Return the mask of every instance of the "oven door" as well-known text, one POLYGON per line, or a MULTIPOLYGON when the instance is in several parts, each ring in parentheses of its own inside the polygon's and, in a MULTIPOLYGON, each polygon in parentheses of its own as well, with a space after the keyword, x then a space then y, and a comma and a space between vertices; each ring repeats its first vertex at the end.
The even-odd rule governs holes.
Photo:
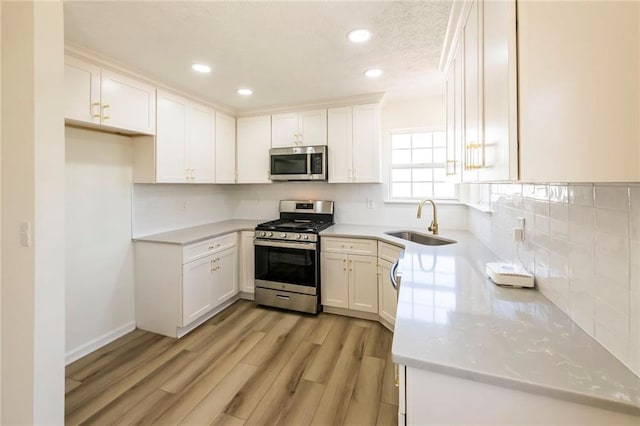
POLYGON ((256 287, 268 288, 278 290, 283 290, 312 295, 317 295, 320 274, 319 267, 319 254, 316 243, 285 241, 262 240, 256 239, 254 243, 255 251, 255 283, 256 287))

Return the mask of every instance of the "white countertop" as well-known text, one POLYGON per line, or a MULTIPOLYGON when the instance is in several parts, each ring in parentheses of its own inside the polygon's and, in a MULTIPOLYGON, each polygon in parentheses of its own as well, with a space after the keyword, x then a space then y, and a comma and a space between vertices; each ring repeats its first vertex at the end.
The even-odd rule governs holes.
POLYGON ((264 222, 264 220, 227 220, 165 232, 151 235, 137 237, 132 240, 136 241, 153 242, 162 243, 184 245, 234 232, 247 230, 248 231, 253 231, 257 224, 264 222))
POLYGON ((406 247, 399 268, 402 275, 392 349, 393 360, 397 363, 487 383, 640 415, 640 379, 547 299, 536 290, 502 288, 493 284, 485 275, 485 262, 496 261, 495 255, 468 232, 441 230, 440 236, 456 240, 456 244, 440 246, 424 246, 384 234, 385 231, 403 229, 396 227, 392 228, 338 224, 322 232, 321 236, 335 236, 373 238, 406 247))

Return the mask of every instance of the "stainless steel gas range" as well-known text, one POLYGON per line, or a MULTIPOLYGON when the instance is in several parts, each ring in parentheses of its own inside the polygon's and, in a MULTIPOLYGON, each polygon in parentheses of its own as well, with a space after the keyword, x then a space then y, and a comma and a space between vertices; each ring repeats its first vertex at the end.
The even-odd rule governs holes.
POLYGON ((260 224, 256 227, 254 244, 255 252, 255 302, 259 304, 309 313, 318 313, 320 309, 321 278, 320 273, 320 243, 319 232, 334 224, 334 206, 332 201, 305 201, 283 200, 280 204, 280 219, 260 224))

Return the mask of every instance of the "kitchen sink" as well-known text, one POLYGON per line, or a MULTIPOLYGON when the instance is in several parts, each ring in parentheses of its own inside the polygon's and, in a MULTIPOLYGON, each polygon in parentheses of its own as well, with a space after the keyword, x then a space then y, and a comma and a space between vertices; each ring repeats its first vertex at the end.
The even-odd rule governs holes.
POLYGON ((413 231, 394 231, 392 232, 384 232, 388 235, 396 237, 424 245, 433 246, 437 246, 451 244, 458 242, 453 240, 421 233, 413 231))

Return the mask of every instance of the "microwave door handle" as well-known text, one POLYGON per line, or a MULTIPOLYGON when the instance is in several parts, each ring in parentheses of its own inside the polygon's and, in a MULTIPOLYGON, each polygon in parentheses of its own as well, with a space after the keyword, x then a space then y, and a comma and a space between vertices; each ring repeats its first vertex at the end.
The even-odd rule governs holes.
POLYGON ((310 177, 312 174, 312 170, 311 166, 312 162, 311 160, 312 156, 313 155, 308 153, 306 157, 307 161, 307 168, 306 166, 307 173, 310 177))

